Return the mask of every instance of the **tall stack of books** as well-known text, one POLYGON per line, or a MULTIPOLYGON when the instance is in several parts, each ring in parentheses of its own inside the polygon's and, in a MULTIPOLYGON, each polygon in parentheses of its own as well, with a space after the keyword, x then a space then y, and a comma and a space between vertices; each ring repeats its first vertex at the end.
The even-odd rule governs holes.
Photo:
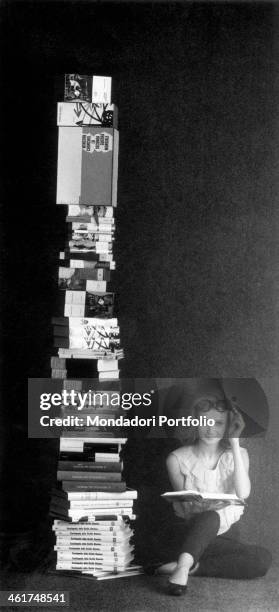
POLYGON ((75 439, 61 438, 57 478, 62 487, 53 489, 50 509, 50 513, 55 519, 53 527, 56 536, 57 570, 73 570, 87 574, 97 579, 108 577, 130 576, 140 572, 138 566, 132 565, 133 557, 132 529, 129 523, 135 518, 133 504, 138 495, 136 491, 127 489, 122 477, 121 448, 126 439, 116 438, 75 439))
POLYGON ((117 108, 111 101, 111 77, 106 77, 66 74, 65 79, 64 102, 58 103, 57 120, 59 133, 58 144, 57 204, 67 206, 66 220, 69 234, 65 250, 60 253, 58 277, 60 314, 53 318, 54 347, 58 349, 58 354, 51 359, 52 378, 67 378, 68 360, 92 360, 84 375, 96 376, 101 380, 119 379, 119 361, 124 355, 121 347, 118 322, 114 315, 115 297, 111 275, 116 266, 113 257, 113 246, 115 227, 114 211, 117 201, 118 157, 119 141, 117 108))
MULTIPOLYGON (((134 558, 131 521, 135 519, 133 504, 138 492, 126 488, 122 475, 121 448, 126 441, 115 428, 95 424, 94 417, 117 417, 120 407, 113 407, 109 397, 112 390, 121 386, 119 362, 124 356, 121 346, 118 321, 114 314, 115 297, 111 276, 114 269, 113 248, 115 226, 114 211, 117 200, 118 151, 117 108, 111 102, 111 78, 66 74, 65 80, 64 102, 58 103, 57 121, 59 129, 57 186, 57 205, 67 205, 66 221, 70 232, 65 250, 60 253, 58 277, 60 312, 52 319, 54 343, 58 353, 51 358, 51 377, 61 380, 61 385, 66 390, 86 391, 91 380, 100 395, 100 402, 83 406, 81 415, 91 421, 84 426, 62 432, 57 476, 58 484, 52 492, 50 515, 55 518, 53 527, 56 537, 57 569, 82 572, 99 579, 140 573, 140 568, 132 564, 134 558), (102 395, 107 398, 104 405, 102 395)), ((76 406, 62 406, 63 416, 80 416, 76 406)))

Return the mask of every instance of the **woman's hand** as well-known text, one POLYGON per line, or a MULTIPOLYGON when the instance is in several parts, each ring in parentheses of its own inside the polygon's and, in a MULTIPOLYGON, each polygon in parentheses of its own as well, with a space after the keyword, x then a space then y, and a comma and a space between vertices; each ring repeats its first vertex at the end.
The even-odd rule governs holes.
POLYGON ((226 501, 220 500, 202 500, 198 502, 196 500, 193 504, 193 507, 194 511, 202 512, 214 510, 215 511, 219 510, 230 504, 226 501))

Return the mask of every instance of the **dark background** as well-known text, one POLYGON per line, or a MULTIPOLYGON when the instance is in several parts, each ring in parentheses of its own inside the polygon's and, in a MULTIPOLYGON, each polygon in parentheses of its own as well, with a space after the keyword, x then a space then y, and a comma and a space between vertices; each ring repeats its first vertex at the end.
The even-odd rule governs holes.
POLYGON ((279 221, 278 48, 278 7, 272 3, 190 3, 186 4, 3 2, 0 9, 1 25, 2 230, 1 253, 2 277, 3 407, 3 484, 5 492, 2 532, 24 531, 39 524, 46 515, 50 484, 56 479, 57 441, 27 439, 27 378, 48 376, 52 345, 51 316, 57 314, 57 256, 65 241, 64 207, 55 206, 57 150, 56 103, 63 98, 63 76, 65 72, 112 75, 113 79, 113 102, 119 106, 120 145, 115 280, 117 286, 122 340, 126 355, 122 373, 127 377, 256 376, 262 380, 271 404, 272 419, 271 437, 254 448, 254 482, 260 501, 245 532, 274 543, 276 463, 278 459, 278 379, 278 340, 279 221))

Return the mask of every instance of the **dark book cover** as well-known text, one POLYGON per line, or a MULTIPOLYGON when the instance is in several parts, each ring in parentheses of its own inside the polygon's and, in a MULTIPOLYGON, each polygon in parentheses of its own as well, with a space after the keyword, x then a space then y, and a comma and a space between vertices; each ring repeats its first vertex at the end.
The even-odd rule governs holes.
POLYGON ((70 73, 72 74, 65 74, 65 78, 64 101, 72 101, 81 100, 87 102, 92 102, 92 94, 93 76, 82 75, 76 74, 70 73))
POLYGON ((121 481, 121 473, 115 472, 108 472, 86 471, 79 470, 75 471, 67 470, 62 470, 58 469, 57 474, 57 480, 60 481, 66 480, 81 481, 90 481, 95 482, 93 481, 104 482, 116 482, 121 481))
POLYGON ((60 460, 58 463, 58 470, 67 471, 79 471, 102 472, 106 473, 117 472, 121 472, 121 462, 101 462, 85 461, 87 460, 81 461, 73 461, 75 460, 70 461, 60 460))

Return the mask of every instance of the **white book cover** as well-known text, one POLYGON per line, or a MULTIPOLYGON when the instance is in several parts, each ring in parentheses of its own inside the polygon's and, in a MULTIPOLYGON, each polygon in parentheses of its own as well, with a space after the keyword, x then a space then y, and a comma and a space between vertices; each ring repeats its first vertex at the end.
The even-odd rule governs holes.
MULTIPOLYGON (((75 328, 78 332, 85 326, 90 326, 93 328, 99 328, 114 329, 119 330, 118 324, 118 320, 115 316, 107 319, 104 319, 96 317, 87 317, 73 318, 69 317, 69 328, 73 330, 73 332, 75 328)), ((82 292, 72 292, 75 293, 84 293, 82 292)))
POLYGON ((83 305, 85 304, 86 296, 86 291, 82 291, 74 290, 76 291, 66 290, 65 295, 65 304, 79 305, 83 305))
POLYGON ((119 535, 123 537, 133 533, 132 532, 130 525, 123 521, 122 517, 110 521, 88 522, 73 523, 60 519, 55 519, 53 523, 53 530, 57 535, 65 533, 68 535, 71 534, 78 537, 81 535, 85 537, 89 536, 89 537, 100 534, 100 537, 112 536, 114 537, 119 535))
POLYGON ((119 364, 117 359, 108 359, 106 360, 98 360, 97 363, 97 368, 99 372, 104 372, 108 371, 111 372, 114 370, 118 371, 119 369, 119 364))
POLYGON ((114 208, 111 206, 92 206, 72 205, 68 205, 68 216, 85 216, 94 217, 95 220, 94 214, 99 219, 104 221, 108 219, 113 220, 114 212, 114 208))
MULTIPOLYGON (((86 350, 85 348, 84 350, 78 349, 59 349, 58 352, 59 357, 64 358, 62 357, 69 359, 90 359, 95 360, 101 357, 103 357, 104 351, 94 351, 90 349, 86 350)), ((111 352, 108 348, 106 353, 111 354, 111 352)))
POLYGON ((71 500, 69 505, 71 510, 76 508, 79 510, 86 508, 92 509, 96 508, 100 508, 121 507, 119 508, 132 507, 133 505, 133 500, 125 499, 120 500, 114 499, 108 499, 104 500, 83 500, 85 501, 77 500, 71 500))
POLYGON ((89 279, 90 280, 86 280, 86 291, 91 292, 98 292, 103 293, 101 292, 106 292, 107 288, 107 281, 97 281, 89 279))
POLYGON ((95 243, 101 244, 105 244, 107 249, 110 244, 113 240, 112 232, 108 232, 102 233, 98 229, 94 231, 87 230, 82 228, 78 230, 73 230, 71 240, 69 243, 71 247, 76 245, 79 246, 85 246, 92 247, 95 243))
POLYGON ((114 462, 119 460, 119 454, 113 453, 100 453, 96 452, 95 454, 95 458, 96 462, 114 462))
POLYGON ((87 125, 110 126, 117 127, 117 108, 114 104, 79 101, 74 102, 58 102, 57 107, 57 125, 60 127, 79 127, 83 125, 87 125))
POLYGON ((76 492, 68 492, 67 494, 68 500, 102 500, 106 501, 119 500, 132 500, 137 499, 137 491, 131 489, 121 493, 96 492, 87 492, 82 493, 76 492))
POLYGON ((107 104, 111 104, 111 98, 112 78, 104 76, 93 76, 92 91, 92 102, 95 103, 107 104))
POLYGON ((111 371, 99 371, 99 380, 118 380, 120 377, 120 372, 115 370, 111 371))
POLYGON ((96 267, 96 262, 92 261, 88 261, 80 259, 70 259, 70 267, 73 268, 80 268, 85 269, 83 268, 95 269, 96 267))
POLYGON ((83 305, 78 305, 68 304, 66 303, 64 307, 64 316, 70 318, 77 317, 79 318, 85 315, 85 304, 83 305))
POLYGON ((55 519, 53 523, 52 530, 55 531, 56 535, 66 537, 91 537, 89 538, 95 537, 100 538, 121 537, 125 538, 132 535, 132 530, 128 524, 121 519, 107 522, 106 520, 98 523, 87 523, 89 522, 81 523, 72 523, 59 519, 55 519))
POLYGON ((94 563, 92 561, 90 564, 86 563, 82 564, 77 562, 72 562, 64 561, 56 564, 56 570, 73 570, 77 571, 88 570, 101 569, 104 571, 110 572, 125 571, 126 564, 112 563, 108 564, 107 562, 105 563, 99 561, 94 563))
POLYGON ((97 221, 93 218, 91 218, 90 222, 83 223, 79 222, 72 222, 72 227, 73 231, 78 232, 86 233, 91 231, 95 232, 100 231, 99 225, 97 221))
POLYGON ((78 547, 84 544, 84 546, 92 546, 92 543, 97 548, 108 548, 112 547, 116 549, 116 551, 119 547, 124 549, 129 545, 130 547, 130 542, 132 535, 131 533, 127 535, 120 535, 100 534, 96 533, 91 535, 82 536, 77 535, 73 536, 73 534, 65 535, 56 532, 56 545, 61 547, 66 546, 78 547))

